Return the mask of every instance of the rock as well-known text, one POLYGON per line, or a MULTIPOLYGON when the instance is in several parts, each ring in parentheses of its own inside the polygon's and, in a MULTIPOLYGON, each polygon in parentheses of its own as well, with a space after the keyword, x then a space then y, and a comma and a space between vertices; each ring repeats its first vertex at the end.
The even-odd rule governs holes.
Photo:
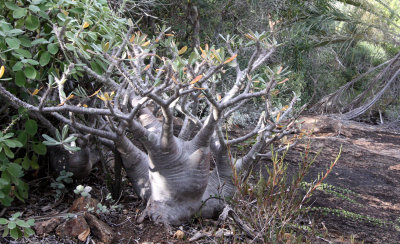
POLYGON ((94 212, 96 210, 98 202, 99 201, 95 199, 90 197, 81 197, 77 199, 73 202, 73 203, 69 210, 70 213, 79 212, 87 212, 88 210, 88 208, 94 208, 94 212))
POLYGON ((57 227, 56 232, 57 235, 61 237, 70 237, 77 238, 81 241, 85 241, 88 236, 90 233, 90 229, 88 224, 83 216, 77 216, 74 218, 69 219, 57 227))
POLYGON ((34 228, 37 235, 40 235, 47 234, 51 232, 61 223, 61 219, 59 217, 55 217, 45 221, 40 222, 36 222, 34 228))
POLYGON ((107 225, 107 224, 100 220, 95 216, 91 214, 86 212, 85 217, 92 231, 93 235, 97 237, 100 241, 106 244, 111 243, 114 237, 114 233, 111 227, 107 225))
POLYGON ((80 234, 78 235, 78 239, 81 241, 85 241, 89 235, 90 233, 90 229, 88 229, 86 230, 80 234))
POLYGON ((183 239, 185 236, 184 232, 182 230, 178 230, 174 233, 173 237, 180 240, 184 240, 183 239))

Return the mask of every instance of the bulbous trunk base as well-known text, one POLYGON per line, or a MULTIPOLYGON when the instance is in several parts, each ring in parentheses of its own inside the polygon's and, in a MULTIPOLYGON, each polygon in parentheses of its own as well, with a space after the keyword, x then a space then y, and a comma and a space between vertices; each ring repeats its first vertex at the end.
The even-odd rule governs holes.
POLYGON ((149 199, 147 206, 142 215, 139 219, 139 223, 143 221, 145 217, 148 217, 155 222, 167 225, 172 225, 176 226, 189 221, 198 211, 202 205, 202 201, 187 201, 183 202, 171 201, 162 202, 160 201, 156 201, 149 199))

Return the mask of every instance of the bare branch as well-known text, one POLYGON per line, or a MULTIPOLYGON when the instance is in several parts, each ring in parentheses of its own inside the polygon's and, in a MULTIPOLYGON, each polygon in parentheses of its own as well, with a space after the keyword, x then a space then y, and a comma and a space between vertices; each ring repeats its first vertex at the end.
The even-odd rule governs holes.
POLYGON ((97 136, 102 137, 106 139, 113 140, 113 141, 118 140, 118 137, 116 133, 112 133, 108 131, 101 130, 86 126, 75 121, 68 119, 56 112, 51 112, 51 116, 52 115, 56 118, 64 123, 69 125, 77 129, 86 133, 92 134, 97 136))

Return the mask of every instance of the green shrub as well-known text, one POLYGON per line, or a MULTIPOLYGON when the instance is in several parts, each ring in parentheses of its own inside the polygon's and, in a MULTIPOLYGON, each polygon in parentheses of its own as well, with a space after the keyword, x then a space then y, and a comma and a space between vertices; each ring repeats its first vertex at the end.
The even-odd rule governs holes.
MULTIPOLYGON (((23 100, 39 104, 40 102, 36 95, 40 94, 49 88, 56 88, 55 80, 60 78, 69 57, 65 56, 58 43, 53 29, 54 25, 66 28, 67 49, 71 50, 80 49, 79 53, 86 56, 90 59, 90 66, 96 73, 102 73, 108 65, 103 59, 98 57, 90 58, 88 51, 109 48, 122 39, 116 33, 123 33, 127 20, 112 16, 105 0, 95 1, 85 0, 81 1, 65 0, 61 1, 51 0, 11 0, 0 1, 0 81, 5 88, 19 98, 23 100)), ((21 109, 17 110, 18 106, 14 106, 15 110, 9 110, 15 114, 8 126, 1 135, 0 150, 0 201, 2 205, 9 206, 15 197, 23 201, 28 195, 28 185, 21 180, 26 170, 39 168, 38 161, 39 156, 46 154, 46 147, 37 133, 40 129, 37 121, 29 117, 27 111, 21 109)), ((82 67, 76 67, 71 71, 75 80, 83 79, 82 67)), ((66 94, 62 94, 65 98, 72 97, 72 94, 83 95, 79 86, 76 91, 71 90, 66 94)), ((50 101, 50 103, 57 103, 57 101, 50 101)))

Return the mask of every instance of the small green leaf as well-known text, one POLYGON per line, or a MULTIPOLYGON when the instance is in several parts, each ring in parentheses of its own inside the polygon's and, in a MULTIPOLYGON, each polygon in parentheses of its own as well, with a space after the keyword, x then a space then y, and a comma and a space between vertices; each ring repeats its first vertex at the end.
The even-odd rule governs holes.
POLYGON ((22 143, 16 140, 8 139, 10 140, 6 140, 4 141, 7 146, 11 148, 20 147, 24 146, 22 144, 22 143))
POLYGON ((15 81, 16 85, 21 86, 19 87, 23 87, 24 86, 26 82, 26 78, 24 72, 20 70, 21 71, 17 71, 15 75, 15 81))
POLYGON ((25 21, 25 26, 28 30, 33 31, 37 29, 40 25, 40 23, 38 17, 34 16, 35 15, 31 15, 27 17, 25 21))
POLYGON ((14 136, 14 133, 8 133, 4 135, 2 133, 1 136, 2 134, 1 139, 4 140, 10 138, 14 136))
POLYGON ((13 157, 14 159, 14 154, 9 148, 9 147, 4 145, 3 148, 5 153, 7 157, 12 159, 13 157))
POLYGON ((27 155, 25 155, 25 157, 23 159, 21 166, 22 166, 24 170, 28 170, 30 166, 30 161, 27 155))
POLYGON ((17 212, 13 214, 12 217, 14 219, 20 218, 19 217, 23 214, 21 212, 17 212))
POLYGON ((83 14, 84 12, 84 8, 74 8, 70 9, 71 14, 72 13, 79 14, 83 14))
POLYGON ((74 45, 73 45, 69 43, 68 43, 65 45, 67 50, 72 51, 75 49, 74 45))
POLYGON ((32 0, 32 4, 38 5, 42 3, 44 1, 42 0, 32 0))
POLYGON ((34 226, 35 224, 35 220, 33 219, 29 219, 25 222, 30 226, 34 226))
POLYGON ((8 228, 12 230, 12 229, 16 228, 16 223, 15 222, 11 222, 11 220, 8 224, 8 228))
POLYGON ((103 70, 101 66, 96 62, 90 62, 91 67, 97 74, 101 75, 103 74, 103 70))
POLYGON ((11 163, 8 165, 7 172, 9 173, 16 178, 19 178, 23 176, 22 166, 19 165, 15 163, 11 163))
POLYGON ((36 154, 33 154, 31 160, 30 159, 30 164, 33 170, 34 169, 39 169, 38 158, 36 154))
POLYGON ((15 51, 15 52, 25 58, 31 59, 32 57, 32 53, 27 50, 20 48, 13 51, 15 51))
POLYGON ((9 230, 7 226, 6 226, 2 235, 4 237, 8 236, 9 232, 9 230))
POLYGON ((24 233, 28 235, 29 236, 33 235, 36 233, 30 228, 24 228, 24 233))
POLYGON ((62 130, 62 139, 64 140, 66 137, 68 133, 69 127, 68 125, 64 125, 63 129, 62 130))
POLYGON ((48 13, 47 13, 44 11, 40 11, 39 14, 39 16, 47 20, 50 20, 48 13))
POLYGON ((61 145, 62 143, 49 136, 45 134, 41 135, 47 140, 43 142, 43 144, 48 146, 61 145))
POLYGON ((18 19, 23 17, 27 15, 27 10, 23 8, 19 8, 13 11, 13 18, 18 19))
POLYGON ((6 7, 11 10, 17 10, 21 7, 19 7, 15 4, 11 2, 5 2, 6 7))
POLYGON ((48 40, 47 40, 43 38, 38 38, 40 39, 37 39, 33 41, 32 40, 32 45, 45 44, 49 43, 48 40))
POLYGON ((7 32, 8 36, 16 36, 21 34, 25 32, 26 31, 24 31, 20 29, 13 29, 7 32))
POLYGON ((45 134, 42 134, 42 135, 47 141, 57 143, 55 142, 59 142, 58 141, 51 137, 45 134))
POLYGON ((15 240, 17 240, 20 236, 20 230, 17 228, 11 229, 10 227, 10 236, 15 240))
POLYGON ((0 225, 4 225, 8 223, 8 220, 3 218, 0 218, 0 225))
POLYGON ((189 55, 189 59, 188 61, 190 65, 193 65, 198 58, 198 54, 197 56, 196 52, 192 52, 190 56, 189 55))
POLYGON ((1 178, 0 179, 0 189, 4 187, 5 186, 6 186, 10 184, 10 182, 5 179, 1 178))
POLYGON ((53 55, 57 53, 59 49, 57 44, 51 43, 52 44, 48 44, 47 49, 49 53, 53 54, 53 55))
POLYGON ((25 227, 28 228, 31 226, 23 220, 17 219, 16 222, 17 225, 21 227, 25 227))
POLYGON ((24 70, 24 73, 27 78, 31 79, 35 79, 36 77, 37 72, 35 68, 33 66, 29 65, 27 65, 24 70))
POLYGON ((14 49, 18 49, 20 47, 21 43, 22 42, 18 39, 14 37, 10 37, 12 38, 6 38, 5 40, 9 48, 14 49))
POLYGON ((49 52, 45 51, 47 52, 44 52, 41 54, 39 62, 41 66, 44 66, 48 64, 50 60, 51 56, 49 52))
POLYGON ((81 150, 81 148, 79 147, 72 147, 66 144, 63 144, 63 147, 67 150, 73 152, 75 152, 81 150))
POLYGON ((40 8, 35 5, 31 4, 29 7, 29 10, 36 13, 40 11, 40 8))
POLYGON ((31 59, 27 59, 23 60, 20 62, 29 64, 33 65, 37 65, 40 63, 38 61, 31 59))
POLYGON ((61 135, 59 131, 60 130, 56 130, 56 138, 58 141, 62 141, 61 135))
POLYGON ((22 70, 23 66, 23 63, 21 62, 17 62, 12 68, 12 69, 14 72, 22 70))
POLYGON ((71 143, 71 142, 76 140, 78 138, 74 136, 70 136, 63 141, 65 143, 71 143))
POLYGON ((46 147, 43 143, 39 143, 37 144, 33 144, 32 149, 33 147, 33 151, 39 155, 45 155, 47 150, 46 151, 46 147))
POLYGON ((32 136, 34 136, 36 133, 38 128, 37 124, 35 120, 29 120, 27 121, 26 121, 25 125, 25 129, 28 134, 32 136))
POLYGON ((19 40, 21 41, 21 45, 25 47, 31 47, 32 45, 32 44, 31 40, 23 36, 24 37, 20 37, 19 40))

